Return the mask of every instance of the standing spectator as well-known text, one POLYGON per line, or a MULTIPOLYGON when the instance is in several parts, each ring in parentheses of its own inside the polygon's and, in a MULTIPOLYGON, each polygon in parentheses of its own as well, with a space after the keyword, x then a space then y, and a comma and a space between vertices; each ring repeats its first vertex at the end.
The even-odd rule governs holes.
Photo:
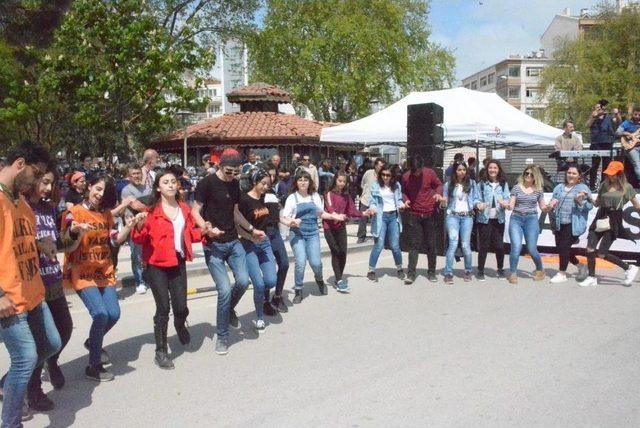
POLYGON ((73 173, 69 181, 70 186, 64 198, 65 200, 66 209, 69 209, 74 206, 82 202, 84 198, 84 194, 86 190, 86 180, 85 173, 79 171, 73 173))
MULTIPOLYGON (((374 161, 373 168, 366 171, 363 174, 360 186, 362 190, 359 202, 359 210, 362 212, 368 211, 370 204, 370 200, 371 188, 378 178, 377 178, 385 163, 382 158, 378 158, 374 161)), ((357 243, 364 243, 366 239, 366 229, 368 220, 368 216, 363 216, 360 220, 357 235, 357 243)))
POLYGON ((411 284, 416 280, 416 270, 419 253, 426 241, 428 266, 427 279, 431 282, 437 282, 436 271, 436 263, 435 232, 438 228, 435 216, 436 204, 442 200, 443 185, 433 170, 424 166, 422 157, 417 154, 408 159, 409 171, 404 174, 402 180, 402 186, 405 201, 409 208, 406 227, 409 239, 409 257, 407 277, 404 283, 411 284))
POLYGON ((459 152, 454 154, 453 162, 450 165, 446 170, 445 173, 445 179, 448 179, 454 171, 453 166, 456 162, 463 162, 464 160, 464 154, 459 152))
POLYGON ((319 188, 319 192, 322 196, 328 187, 329 184, 333 178, 334 174, 334 170, 330 159, 324 159, 322 162, 320 167, 318 171, 320 185, 319 188))
POLYGON ((476 169, 477 165, 477 161, 475 157, 469 157, 468 162, 467 162, 469 178, 474 181, 477 181, 476 169))
POLYGON ((234 309, 247 289, 249 282, 245 251, 238 237, 236 224, 251 233, 254 239, 261 240, 266 236, 264 232, 254 228, 240 213, 238 207, 241 194, 238 180, 234 177, 239 173, 241 159, 236 150, 226 150, 220 158, 220 167, 216 173, 201 180, 196 187, 196 196, 191 212, 198 226, 202 229, 205 260, 218 291, 217 317, 216 326, 218 335, 215 350, 216 354, 223 355, 228 353, 229 324, 235 328, 239 327, 239 321, 234 309), (234 276, 234 286, 229 280, 227 264, 234 276))
POLYGON ((345 173, 347 176, 348 180, 347 184, 348 188, 348 193, 351 198, 354 202, 360 191, 357 174, 357 166, 355 160, 351 159, 347 164, 345 168, 345 173))
MULTIPOLYGON (((127 176, 130 184, 123 188, 121 196, 123 200, 128 198, 132 200, 130 205, 125 210, 124 217, 126 222, 130 217, 134 217, 138 213, 143 211, 147 208, 139 199, 151 194, 151 191, 142 183, 142 169, 138 165, 132 164, 128 166, 127 176)), ((142 294, 146 293, 148 287, 144 281, 142 257, 142 246, 135 243, 131 236, 129 239, 129 245, 131 253, 131 266, 137 293, 142 294)))
MULTIPOLYGON (((607 114, 606 108, 608 101, 602 98, 595 106, 590 118, 586 121, 586 127, 590 129, 590 150, 611 150, 613 144, 615 133, 614 118, 607 114)), ((598 158, 600 157, 593 157, 590 173, 590 180, 589 187, 595 190, 601 159, 602 161, 602 169, 605 170, 611 160, 611 157, 598 158)))
MULTIPOLYGON (((318 170, 317 170, 316 166, 311 163, 310 155, 304 155, 302 158, 302 163, 299 168, 309 174, 314 184, 315 191, 319 190, 320 183, 318 170)), ((297 171, 296 174, 297 176, 297 171)))
POLYGON ((0 273, 0 335, 10 357, 10 367, 3 386, 2 427, 21 427, 23 416, 29 416, 28 407, 24 413, 23 404, 29 380, 35 367, 40 365, 59 350, 61 346, 61 340, 45 298, 45 290, 38 266, 38 255, 36 241, 36 227, 34 214, 24 197, 19 194, 20 189, 33 186, 34 181, 41 178, 50 161, 48 153, 43 147, 27 141, 22 143, 8 154, 6 166, 0 170, 0 229, 3 238, 0 242, 0 258, 3 264, 0 273))
POLYGON ((86 154, 82 156, 82 163, 78 169, 78 171, 84 173, 86 177, 87 176, 94 172, 93 164, 93 160, 92 156, 86 154))
MULTIPOLYGON (((563 133, 555 138, 555 151, 578 151, 582 150, 582 142, 573 132, 575 128, 573 121, 569 120, 565 120, 563 124, 563 133)), ((558 172, 566 171, 569 165, 575 162, 575 158, 558 158, 557 163, 558 167, 557 168, 558 172)))
POLYGON ((273 154, 270 159, 271 165, 275 168, 277 173, 280 171, 281 159, 280 155, 276 153, 277 154, 273 154))
POLYGON ((153 183, 155 179, 155 169, 157 165, 159 158, 158 152, 152 149, 148 149, 143 152, 142 181, 149 193, 153 190, 153 183))
POLYGON ((248 162, 243 165, 241 169, 241 174, 245 174, 249 173, 252 169, 257 168, 260 158, 253 150, 250 150, 247 158, 248 162))
MULTIPOLYGON (((621 123, 616 132, 616 135, 620 137, 627 138, 640 129, 640 105, 634 107, 631 119, 628 119, 621 123)), ((627 155, 631 161, 637 178, 640 180, 640 145, 636 145, 634 148, 628 151, 627 155)))

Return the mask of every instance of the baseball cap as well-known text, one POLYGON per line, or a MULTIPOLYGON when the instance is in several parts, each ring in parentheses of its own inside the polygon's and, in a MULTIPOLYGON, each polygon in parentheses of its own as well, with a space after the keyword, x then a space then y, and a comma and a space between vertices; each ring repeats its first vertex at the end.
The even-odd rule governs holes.
POLYGON ((624 172, 624 165, 622 162, 618 161, 611 161, 603 173, 610 176, 615 175, 619 173, 624 172))

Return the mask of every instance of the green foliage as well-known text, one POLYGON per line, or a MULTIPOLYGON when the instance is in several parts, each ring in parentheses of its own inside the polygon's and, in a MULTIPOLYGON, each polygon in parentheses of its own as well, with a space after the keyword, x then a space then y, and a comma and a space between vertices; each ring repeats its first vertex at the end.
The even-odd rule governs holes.
POLYGON ((599 18, 601 24, 574 41, 563 41, 554 55, 554 64, 543 71, 541 82, 542 88, 550 103, 547 113, 553 123, 560 123, 568 117, 575 118, 577 129, 584 130, 585 123, 598 99, 604 98, 610 101, 610 106, 619 107, 623 114, 629 113, 634 103, 640 102, 640 34, 637 30, 640 19, 640 7, 628 7, 620 15, 606 5, 600 10, 599 18))
POLYGON ((428 90, 450 85, 453 80, 454 60, 450 52, 429 41, 428 2, 415 0, 311 0, 302 2, 294 0, 269 0, 263 28, 251 35, 249 45, 253 80, 261 80, 281 86, 290 91, 296 102, 306 105, 317 119, 324 120, 350 121, 370 113, 371 103, 376 101, 387 103, 411 90, 428 90))

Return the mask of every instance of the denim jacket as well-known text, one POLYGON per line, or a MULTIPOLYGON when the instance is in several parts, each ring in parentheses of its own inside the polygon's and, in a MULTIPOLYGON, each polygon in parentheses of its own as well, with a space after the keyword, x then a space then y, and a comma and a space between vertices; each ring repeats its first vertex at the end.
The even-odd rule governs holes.
MULTIPOLYGON (((372 224, 371 230, 374 237, 378 237, 382 228, 383 216, 383 200, 380 191, 380 185, 376 180, 371 187, 369 199, 369 208, 373 208, 376 210, 376 214, 371 218, 372 224)), ((396 204, 397 220, 400 232, 402 232, 402 223, 399 207, 403 202, 401 187, 401 183, 397 183, 394 192, 394 196, 396 204)))
MULTIPOLYGON (((581 205, 575 202, 574 201, 571 215, 572 231, 572 236, 580 236, 586 231, 589 211, 593 208, 593 204, 590 202, 591 196, 591 192, 588 186, 582 183, 578 183, 576 186, 576 192, 584 192, 586 196, 581 205)), ((561 203, 564 196, 563 195, 564 184, 558 184, 554 189, 552 199, 558 200, 558 204, 554 211, 557 219, 558 217, 561 203)), ((561 225, 560 221, 556 221, 556 231, 560 230, 561 225)))
POLYGON ((500 224, 505 223, 505 211, 499 203, 500 198, 508 203, 510 199, 510 191, 508 183, 505 182, 503 186, 499 185, 495 189, 487 181, 479 183, 479 198, 480 202, 487 203, 487 208, 484 210, 479 212, 476 218, 477 222, 480 223, 487 224, 489 221, 490 207, 494 201, 497 215, 497 219, 500 224))
MULTIPOLYGON (((467 199, 467 212, 472 212, 477 204, 480 202, 479 197, 479 192, 477 183, 473 180, 470 180, 470 186, 469 193, 467 199)), ((449 195, 449 181, 444 183, 443 193, 443 197, 447 198, 447 204, 446 213, 450 214, 454 212, 455 204, 455 199, 453 195, 449 195)))

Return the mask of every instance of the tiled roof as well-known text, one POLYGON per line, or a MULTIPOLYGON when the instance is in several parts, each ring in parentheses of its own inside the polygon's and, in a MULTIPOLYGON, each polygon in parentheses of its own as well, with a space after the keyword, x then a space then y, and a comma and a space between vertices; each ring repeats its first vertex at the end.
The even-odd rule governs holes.
MULTIPOLYGON (((213 141, 238 140, 285 139, 319 139, 322 128, 330 125, 325 122, 314 121, 305 119, 298 116, 271 112, 244 112, 227 114, 220 117, 203 121, 187 127, 188 138, 213 141)), ((178 130, 166 140, 171 141, 184 139, 184 131, 178 130)))
POLYGON ((276 86, 261 82, 259 82, 254 84, 238 88, 228 93, 227 97, 230 102, 234 103, 250 101, 274 101, 280 103, 290 103, 291 99, 290 94, 284 90, 276 86))

